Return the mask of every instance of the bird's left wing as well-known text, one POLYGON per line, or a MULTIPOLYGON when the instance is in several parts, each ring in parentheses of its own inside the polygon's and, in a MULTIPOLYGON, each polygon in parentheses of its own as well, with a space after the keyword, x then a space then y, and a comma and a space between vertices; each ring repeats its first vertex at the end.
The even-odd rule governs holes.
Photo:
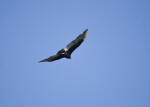
POLYGON ((56 54, 57 55, 54 55, 46 59, 39 61, 42 62, 50 62, 61 59, 62 57, 61 56, 56 54))

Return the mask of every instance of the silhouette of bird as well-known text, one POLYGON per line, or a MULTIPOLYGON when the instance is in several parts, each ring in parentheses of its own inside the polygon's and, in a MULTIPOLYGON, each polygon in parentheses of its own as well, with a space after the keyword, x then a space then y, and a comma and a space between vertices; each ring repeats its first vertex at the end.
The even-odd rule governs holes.
POLYGON ((45 59, 40 61, 41 62, 50 62, 61 59, 62 58, 66 58, 71 59, 71 55, 74 50, 81 45, 81 44, 85 39, 87 35, 88 29, 86 29, 83 33, 79 35, 76 39, 69 43, 65 48, 60 50, 60 51, 57 52, 57 54, 45 59))

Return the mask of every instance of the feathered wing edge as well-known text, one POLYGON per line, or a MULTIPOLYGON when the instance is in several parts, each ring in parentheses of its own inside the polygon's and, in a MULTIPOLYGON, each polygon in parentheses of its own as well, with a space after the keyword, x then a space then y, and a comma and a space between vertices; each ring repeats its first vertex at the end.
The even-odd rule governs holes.
POLYGON ((83 33, 79 35, 76 39, 70 42, 66 47, 67 50, 70 51, 71 54, 76 48, 80 46, 80 45, 85 39, 87 35, 88 29, 86 29, 83 33))
POLYGON ((60 59, 61 58, 63 58, 58 55, 54 55, 50 57, 43 60, 39 61, 39 63, 42 62, 50 62, 60 59))

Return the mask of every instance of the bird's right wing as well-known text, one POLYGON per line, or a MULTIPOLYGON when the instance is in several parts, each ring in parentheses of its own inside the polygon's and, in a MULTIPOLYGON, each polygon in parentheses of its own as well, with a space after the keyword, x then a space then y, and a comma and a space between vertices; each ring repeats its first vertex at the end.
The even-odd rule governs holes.
POLYGON ((42 62, 50 62, 61 59, 62 57, 61 56, 56 54, 57 55, 54 55, 46 59, 39 61, 42 62))
POLYGON ((81 46, 80 45, 85 39, 86 38, 88 29, 86 29, 83 33, 79 35, 76 39, 69 43, 66 47, 66 48, 71 54, 77 47, 81 46))

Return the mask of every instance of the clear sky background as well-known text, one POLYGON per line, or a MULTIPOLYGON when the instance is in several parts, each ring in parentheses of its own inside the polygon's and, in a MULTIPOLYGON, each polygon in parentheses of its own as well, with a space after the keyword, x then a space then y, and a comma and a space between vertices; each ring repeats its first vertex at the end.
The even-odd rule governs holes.
POLYGON ((1 0, 0 3, 0 107, 150 107, 150 0, 1 0), (86 39, 80 47, 73 52, 72 59, 63 59, 49 63, 39 63, 37 62, 57 53, 61 49, 63 48, 80 34, 87 28, 89 29, 86 39))

